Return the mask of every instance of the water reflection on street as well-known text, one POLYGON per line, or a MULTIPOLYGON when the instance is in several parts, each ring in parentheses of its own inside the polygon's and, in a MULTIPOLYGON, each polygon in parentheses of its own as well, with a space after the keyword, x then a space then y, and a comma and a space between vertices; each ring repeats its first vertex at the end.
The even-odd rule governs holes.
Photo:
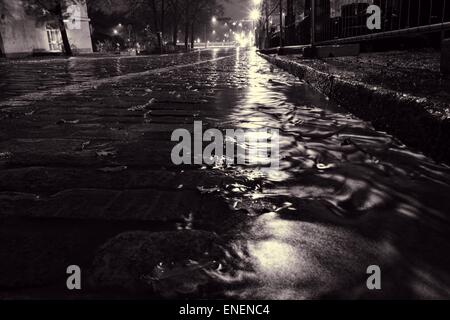
POLYGON ((263 176, 260 189, 243 193, 232 199, 241 203, 241 207, 257 215, 251 221, 233 232, 232 257, 242 257, 241 271, 233 270, 231 277, 217 276, 236 287, 236 279, 248 285, 231 289, 228 294, 242 298, 299 299, 330 297, 369 297, 365 284, 367 266, 379 265, 384 272, 385 295, 408 297, 444 297, 450 295, 449 260, 445 253, 449 250, 449 218, 450 170, 417 153, 412 152, 388 134, 375 131, 369 124, 350 115, 345 111, 314 92, 305 84, 282 72, 270 72, 270 66, 252 51, 243 59, 238 52, 236 65, 245 59, 248 85, 236 102, 235 111, 229 116, 227 124, 239 128, 275 128, 281 131, 281 168, 262 171, 240 167, 239 174, 248 174, 248 180, 263 176))
MULTIPOLYGON (((272 67, 253 50, 229 48, 203 51, 182 55, 142 58, 75 59, 45 62, 33 61, 0 64, 0 97, 4 106, 1 111, 0 203, 4 216, 16 218, 0 226, 0 239, 11 246, 0 247, 0 255, 8 270, 26 269, 31 274, 22 286, 26 288, 47 285, 56 273, 47 270, 63 270, 65 261, 82 261, 90 266, 93 259, 94 288, 101 292, 105 284, 129 289, 128 279, 151 284, 152 292, 144 291, 143 297, 274 299, 345 298, 450 298, 450 197, 450 168, 409 149, 388 134, 374 130, 370 124, 353 116, 293 76, 272 67), (205 129, 278 129, 280 137, 280 165, 271 169, 252 166, 173 166, 170 160, 170 135, 176 128, 191 127, 194 120, 204 122, 205 129), (368 292, 366 268, 377 264, 382 270, 382 292, 368 292), (42 93, 20 104, 21 96, 35 92, 42 93), (50 279, 47 283, 34 275, 40 272, 50 279), (45 92, 56 89, 60 94, 46 97, 45 92), (210 244, 217 244, 221 250, 209 250, 210 244), (118 236, 136 230, 147 231, 118 236), (144 74, 148 70, 159 70, 151 74, 144 74), (72 85, 89 83, 81 88, 72 85)), ((0 287, 10 283, 12 277, 0 275, 0 287)), ((267 145, 245 144, 247 150, 259 150, 267 145)))

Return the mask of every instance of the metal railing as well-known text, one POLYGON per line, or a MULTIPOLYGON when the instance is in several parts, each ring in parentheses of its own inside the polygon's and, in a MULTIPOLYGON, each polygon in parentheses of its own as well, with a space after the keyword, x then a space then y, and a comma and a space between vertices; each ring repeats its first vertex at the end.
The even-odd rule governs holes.
POLYGON ((262 17, 259 24, 259 45, 266 48, 271 47, 297 45, 317 45, 349 43, 434 32, 439 33, 450 29, 450 0, 263 0, 261 6, 262 17), (377 12, 368 10, 374 4, 380 9, 380 15, 374 17, 379 19, 379 24, 376 29, 369 28, 367 22, 377 12))

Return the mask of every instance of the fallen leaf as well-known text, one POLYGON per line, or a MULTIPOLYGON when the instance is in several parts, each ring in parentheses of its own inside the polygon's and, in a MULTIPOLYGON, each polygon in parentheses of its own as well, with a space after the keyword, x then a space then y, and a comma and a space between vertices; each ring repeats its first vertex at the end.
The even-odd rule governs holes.
POLYGON ((128 167, 126 166, 121 166, 117 167, 107 167, 99 169, 99 171, 106 173, 115 173, 124 171, 128 169, 128 167))
POLYGON ((58 125, 67 124, 77 124, 81 121, 79 120, 69 120, 61 119, 55 123, 58 125))

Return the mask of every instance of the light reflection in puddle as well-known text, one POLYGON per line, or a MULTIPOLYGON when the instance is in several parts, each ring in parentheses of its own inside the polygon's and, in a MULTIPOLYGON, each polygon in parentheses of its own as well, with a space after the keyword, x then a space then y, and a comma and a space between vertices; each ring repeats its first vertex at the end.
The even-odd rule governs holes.
POLYGON ((253 227, 243 236, 247 239, 241 239, 230 247, 235 251, 231 254, 233 258, 240 257, 242 266, 241 270, 232 274, 210 273, 218 280, 228 284, 246 283, 245 287, 228 291, 229 296, 249 299, 296 299, 317 298, 326 293, 336 290, 345 283, 350 284, 356 282, 351 276, 359 269, 364 269, 369 262, 380 258, 382 253, 371 249, 372 245, 368 242, 348 232, 329 226, 298 221, 291 221, 283 219, 276 213, 269 213, 256 219, 253 227), (344 251, 343 247, 354 248, 350 251, 344 251))
MULTIPOLYGON (((383 278, 391 283, 383 294, 396 297, 435 297, 450 296, 449 259, 442 257, 450 249, 448 240, 450 203, 447 196, 450 192, 450 171, 448 167, 439 165, 421 155, 408 150, 391 136, 374 130, 371 125, 350 115, 316 93, 293 77, 277 71, 271 72, 268 65, 254 52, 248 52, 246 58, 236 58, 236 65, 246 63, 247 85, 227 123, 237 128, 252 129, 280 129, 280 168, 247 167, 241 166, 230 168, 236 176, 244 176, 250 181, 261 180, 261 190, 248 190, 227 196, 232 202, 240 204, 236 208, 248 211, 253 220, 232 231, 234 241, 229 244, 234 269, 228 273, 216 274, 217 278, 233 287, 228 292, 229 296, 241 298, 295 299, 316 298, 327 296, 362 298, 369 296, 365 285, 367 266, 375 264, 386 270, 383 278), (427 284, 423 277, 418 277, 419 270, 430 279, 427 284), (284 208, 285 202, 294 204, 284 208), (443 224, 434 218, 442 219, 443 224)), ((244 145, 247 150, 257 150, 265 145, 256 143, 244 145)))

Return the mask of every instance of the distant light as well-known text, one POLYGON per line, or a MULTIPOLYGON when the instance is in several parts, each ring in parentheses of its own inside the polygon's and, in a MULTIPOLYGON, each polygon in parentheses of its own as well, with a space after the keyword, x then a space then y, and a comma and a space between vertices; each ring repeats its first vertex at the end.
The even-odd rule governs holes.
POLYGON ((256 21, 260 19, 261 15, 258 9, 253 9, 250 13, 250 17, 249 15, 250 20, 256 21))
POLYGON ((122 24, 120 23, 119 22, 118 27, 122 27, 122 24))
POLYGON ((242 27, 244 25, 241 23, 239 23, 239 27, 242 27))
POLYGON ((217 22, 217 18, 216 17, 212 17, 211 21, 213 22, 211 23, 216 23, 217 22))
POLYGON ((118 34, 118 30, 114 29, 113 32, 113 33, 117 35, 118 34))
POLYGON ((214 30, 213 29, 212 34, 216 34, 216 31, 214 30))

